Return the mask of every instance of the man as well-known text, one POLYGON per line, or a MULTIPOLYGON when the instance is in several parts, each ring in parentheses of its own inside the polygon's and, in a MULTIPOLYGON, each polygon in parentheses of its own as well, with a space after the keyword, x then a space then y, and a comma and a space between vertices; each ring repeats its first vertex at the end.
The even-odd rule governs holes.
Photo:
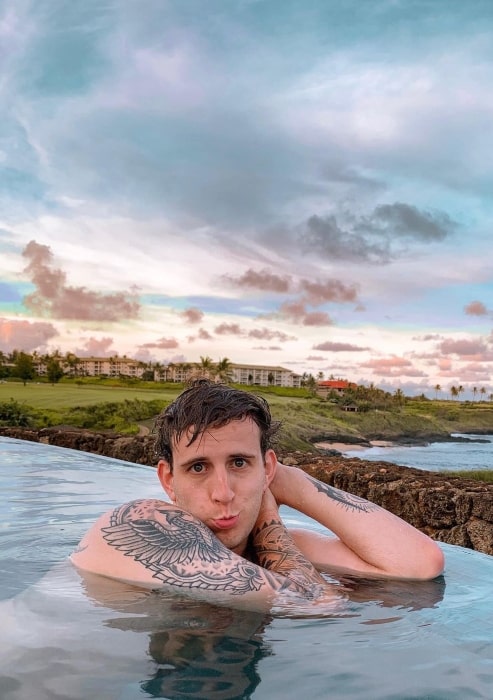
POLYGON ((292 594, 313 600, 337 598, 335 592, 318 571, 334 570, 371 576, 406 578, 420 580, 434 578, 443 571, 443 554, 435 542, 399 518, 372 503, 319 482, 302 471, 279 463, 270 442, 278 426, 272 420, 267 402, 253 394, 201 379, 169 405, 157 419, 158 477, 171 502, 159 500, 143 500, 127 503, 102 516, 85 536, 70 559, 79 569, 146 587, 168 589, 221 603, 259 607, 269 606, 282 594, 292 594), (301 529, 288 531, 279 516, 279 505, 288 505, 328 528, 336 537, 301 529))

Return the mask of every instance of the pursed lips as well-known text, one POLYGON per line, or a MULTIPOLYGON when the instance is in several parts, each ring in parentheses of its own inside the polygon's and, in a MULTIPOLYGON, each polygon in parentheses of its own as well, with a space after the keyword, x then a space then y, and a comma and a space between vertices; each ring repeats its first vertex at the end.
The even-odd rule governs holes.
POLYGON ((211 522, 212 529, 217 529, 221 530, 230 529, 235 526, 236 526, 239 520, 239 514, 235 514, 237 515, 226 516, 219 518, 213 519, 211 522))

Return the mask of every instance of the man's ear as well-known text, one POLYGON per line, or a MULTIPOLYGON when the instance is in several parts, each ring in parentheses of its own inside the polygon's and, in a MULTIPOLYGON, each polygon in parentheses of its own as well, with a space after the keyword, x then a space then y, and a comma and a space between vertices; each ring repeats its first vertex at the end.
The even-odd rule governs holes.
POLYGON ((265 477, 266 481, 265 484, 265 489, 269 487, 275 475, 277 466, 277 457, 275 453, 272 449, 266 451, 264 460, 265 470, 265 477))
POLYGON ((171 466, 166 460, 159 460, 157 467, 157 472, 160 483, 172 502, 175 503, 176 499, 173 486, 173 474, 171 466))

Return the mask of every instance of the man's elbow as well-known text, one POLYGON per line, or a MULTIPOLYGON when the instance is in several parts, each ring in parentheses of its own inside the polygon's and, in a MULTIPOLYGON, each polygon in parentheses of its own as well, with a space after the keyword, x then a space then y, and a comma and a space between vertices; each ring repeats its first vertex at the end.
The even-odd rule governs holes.
POLYGON ((419 571, 418 579, 423 580, 432 580, 443 573, 445 565, 445 557, 443 552, 439 545, 432 540, 430 540, 423 557, 419 571))

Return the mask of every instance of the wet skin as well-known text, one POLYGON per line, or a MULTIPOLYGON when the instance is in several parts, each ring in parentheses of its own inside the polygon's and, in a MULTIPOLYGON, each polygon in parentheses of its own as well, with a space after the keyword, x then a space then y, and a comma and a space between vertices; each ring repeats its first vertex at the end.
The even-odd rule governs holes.
POLYGON ((173 503, 192 514, 206 525, 228 549, 241 556, 245 555, 248 539, 259 513, 263 494, 274 477, 277 460, 274 452, 269 449, 263 457, 260 445, 259 427, 250 418, 232 421, 220 428, 208 430, 189 446, 190 432, 183 436, 173 445, 173 466, 161 459, 158 466, 158 474, 163 487, 173 503))

